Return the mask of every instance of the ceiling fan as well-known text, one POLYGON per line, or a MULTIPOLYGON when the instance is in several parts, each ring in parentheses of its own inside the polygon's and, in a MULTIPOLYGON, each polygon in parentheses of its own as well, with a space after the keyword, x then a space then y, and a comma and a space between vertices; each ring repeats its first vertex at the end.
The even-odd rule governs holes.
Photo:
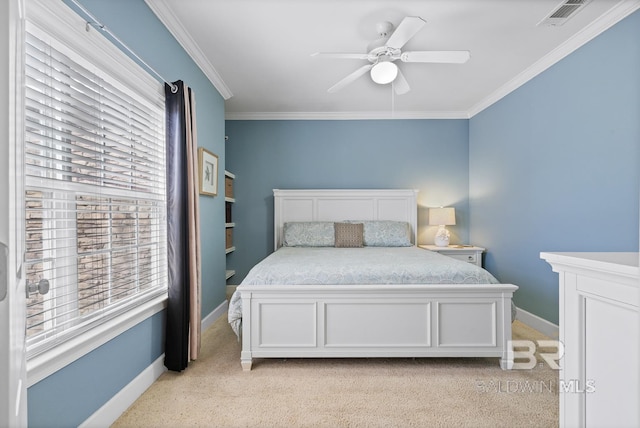
POLYGON ((370 62, 359 68, 328 89, 330 93, 336 92, 354 81, 369 71, 373 81, 379 84, 387 84, 393 82, 395 94, 403 94, 409 91, 410 87, 399 68, 394 62, 398 59, 403 62, 432 63, 451 63, 458 64, 465 63, 470 57, 470 52, 465 50, 457 51, 412 51, 402 52, 401 49, 413 36, 419 32, 426 23, 422 18, 415 16, 406 16, 395 30, 391 22, 379 22, 376 27, 380 37, 368 45, 367 49, 368 53, 359 54, 355 53, 315 53, 311 56, 330 58, 351 59, 364 59, 370 62))

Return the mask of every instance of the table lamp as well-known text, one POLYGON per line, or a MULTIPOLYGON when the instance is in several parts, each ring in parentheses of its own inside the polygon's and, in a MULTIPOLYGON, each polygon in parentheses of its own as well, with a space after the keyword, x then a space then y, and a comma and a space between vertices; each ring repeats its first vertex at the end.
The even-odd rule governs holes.
POLYGON ((443 247, 448 246, 450 234, 448 230, 446 230, 445 226, 450 225, 455 225, 455 209, 452 207, 442 207, 438 208, 429 208, 429 225, 438 225, 439 229, 436 233, 434 242, 436 246, 443 247))

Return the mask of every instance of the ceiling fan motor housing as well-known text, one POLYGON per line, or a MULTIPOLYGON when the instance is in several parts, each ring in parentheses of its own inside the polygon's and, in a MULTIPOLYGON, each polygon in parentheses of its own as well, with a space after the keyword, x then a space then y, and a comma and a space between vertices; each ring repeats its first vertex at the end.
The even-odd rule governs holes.
POLYGON ((384 49, 387 41, 389 37, 384 37, 376 39, 367 45, 367 51, 370 55, 374 54, 374 51, 384 49))
POLYGON ((369 56, 368 58, 370 62, 375 63, 381 61, 394 61, 400 58, 401 53, 400 49, 389 47, 385 45, 369 50, 369 56))

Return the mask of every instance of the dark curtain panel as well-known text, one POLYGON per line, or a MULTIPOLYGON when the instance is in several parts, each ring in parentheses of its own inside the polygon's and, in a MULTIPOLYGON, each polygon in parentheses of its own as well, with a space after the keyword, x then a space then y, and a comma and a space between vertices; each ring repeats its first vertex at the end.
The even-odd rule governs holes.
POLYGON ((189 289, 182 286, 189 282, 189 270, 184 268, 187 262, 188 253, 186 249, 188 236, 186 219, 187 197, 185 170, 187 161, 185 140, 186 136, 184 84, 179 81, 174 83, 178 88, 177 94, 172 93, 170 85, 165 84, 166 108, 167 170, 167 229, 168 251, 168 271, 169 279, 165 347, 165 365, 169 370, 180 371, 186 368, 188 363, 189 295, 189 289))
POLYGON ((196 359, 199 348, 200 321, 199 292, 199 229, 197 189, 197 181, 192 178, 197 175, 197 165, 193 158, 197 148, 195 133, 195 103, 188 87, 181 81, 174 82, 178 89, 174 94, 169 85, 165 84, 166 106, 167 180, 167 223, 168 255, 168 299, 165 342, 165 366, 171 371, 182 371, 187 367, 190 359, 196 359))

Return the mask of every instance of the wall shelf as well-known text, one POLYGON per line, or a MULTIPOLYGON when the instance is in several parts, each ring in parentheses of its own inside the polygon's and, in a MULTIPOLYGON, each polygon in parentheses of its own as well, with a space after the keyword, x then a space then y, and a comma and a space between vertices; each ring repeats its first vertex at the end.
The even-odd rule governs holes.
MULTIPOLYGON (((225 176, 225 254, 229 254, 235 250, 235 246, 233 244, 233 240, 234 229, 236 225, 233 221, 233 217, 232 213, 233 209, 233 204, 235 203, 234 192, 234 185, 235 175, 225 170, 224 174, 225 176)), ((226 280, 228 280, 235 275, 235 270, 231 269, 230 270, 227 265, 226 274, 226 280)))

